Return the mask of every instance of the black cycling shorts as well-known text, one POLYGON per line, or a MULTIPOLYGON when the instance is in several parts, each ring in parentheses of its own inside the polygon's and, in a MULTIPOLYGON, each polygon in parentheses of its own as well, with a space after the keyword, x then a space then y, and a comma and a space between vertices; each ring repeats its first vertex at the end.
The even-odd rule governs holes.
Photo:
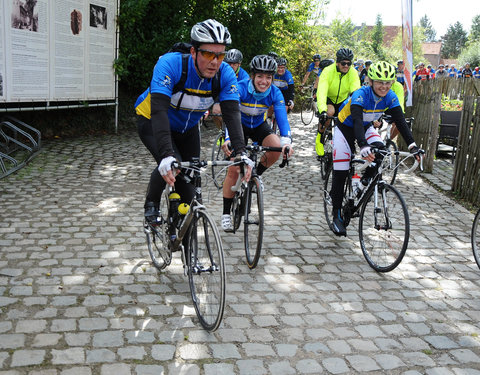
POLYGON ((248 138, 260 145, 262 145, 263 140, 269 135, 274 133, 271 127, 265 121, 257 127, 255 128, 250 128, 243 125, 242 127, 243 129, 245 144, 249 143, 248 142, 248 138))

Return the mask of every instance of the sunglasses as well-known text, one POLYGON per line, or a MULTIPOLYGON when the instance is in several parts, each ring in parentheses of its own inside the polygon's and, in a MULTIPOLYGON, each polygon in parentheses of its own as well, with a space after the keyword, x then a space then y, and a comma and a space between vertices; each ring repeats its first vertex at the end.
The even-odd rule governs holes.
POLYGON ((339 63, 343 66, 351 66, 352 64, 352 62, 350 61, 342 61, 339 63))
POLYGON ((201 54, 204 57, 208 60, 211 61, 215 58, 217 58, 218 62, 222 62, 226 54, 226 52, 225 51, 221 52, 215 52, 207 50, 202 49, 198 49, 198 50, 201 54))
POLYGON ((393 82, 395 81, 383 81, 375 80, 372 82, 378 86, 389 86, 393 85, 393 82))

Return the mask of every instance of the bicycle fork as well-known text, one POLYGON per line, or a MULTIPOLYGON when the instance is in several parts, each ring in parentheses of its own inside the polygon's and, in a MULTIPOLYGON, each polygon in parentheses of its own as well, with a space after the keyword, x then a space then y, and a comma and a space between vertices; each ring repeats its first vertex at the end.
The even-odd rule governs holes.
POLYGON ((384 221, 385 225, 381 225, 378 216, 380 214, 382 214, 382 207, 379 207, 378 190, 379 184, 376 184, 374 188, 374 209, 375 229, 380 230, 388 230, 392 229, 392 224, 389 218, 388 213, 388 206, 386 198, 386 190, 384 186, 382 186, 381 197, 381 201, 382 201, 384 221))

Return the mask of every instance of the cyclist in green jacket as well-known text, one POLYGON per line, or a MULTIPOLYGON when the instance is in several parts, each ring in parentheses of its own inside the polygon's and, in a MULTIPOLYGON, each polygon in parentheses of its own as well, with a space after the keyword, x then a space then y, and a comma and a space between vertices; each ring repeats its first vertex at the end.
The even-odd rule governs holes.
POLYGON ((330 120, 327 120, 327 116, 337 116, 339 107, 348 96, 360 87, 360 80, 358 76, 358 72, 352 67, 352 63, 354 56, 352 50, 345 48, 341 48, 336 53, 336 64, 330 65, 323 70, 319 78, 317 93, 317 105, 320 116, 319 126, 315 144, 316 151, 319 156, 324 156, 324 149, 323 145, 320 141, 321 134, 330 124, 330 120))

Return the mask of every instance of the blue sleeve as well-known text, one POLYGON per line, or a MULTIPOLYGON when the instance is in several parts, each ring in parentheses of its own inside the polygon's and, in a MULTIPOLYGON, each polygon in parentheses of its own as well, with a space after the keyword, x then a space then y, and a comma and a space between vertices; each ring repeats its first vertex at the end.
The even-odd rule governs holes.
POLYGON ((238 81, 242 81, 243 80, 248 79, 250 78, 248 73, 242 68, 240 66, 239 70, 238 79, 237 77, 238 81))
POLYGON ((322 71, 322 69, 318 69, 317 77, 318 76, 320 76, 322 71))
POLYGON ((294 84, 293 76, 292 75, 290 71, 286 71, 285 77, 288 85, 290 85, 294 84))
POLYGON ((307 69, 307 72, 311 72, 312 71, 314 67, 314 63, 312 63, 314 62, 310 63, 307 69))
POLYGON ((273 98, 273 103, 275 115, 276 120, 280 131, 280 136, 291 137, 291 131, 287 115, 286 108, 283 96, 280 89, 272 85, 271 88, 271 94, 273 98))
POLYGON ((155 66, 150 86, 150 92, 164 94, 171 98, 174 85, 180 80, 182 71, 182 55, 179 53, 167 53, 159 58, 155 66))
POLYGON ((232 100, 239 101, 238 91, 237 84, 237 79, 235 73, 231 67, 226 63, 221 63, 220 70, 221 78, 220 83, 221 89, 219 97, 219 102, 223 101, 232 100))
POLYGON ((386 98, 386 102, 389 109, 391 109, 400 106, 400 103, 397 96, 393 91, 394 90, 390 90, 387 94, 386 98))

